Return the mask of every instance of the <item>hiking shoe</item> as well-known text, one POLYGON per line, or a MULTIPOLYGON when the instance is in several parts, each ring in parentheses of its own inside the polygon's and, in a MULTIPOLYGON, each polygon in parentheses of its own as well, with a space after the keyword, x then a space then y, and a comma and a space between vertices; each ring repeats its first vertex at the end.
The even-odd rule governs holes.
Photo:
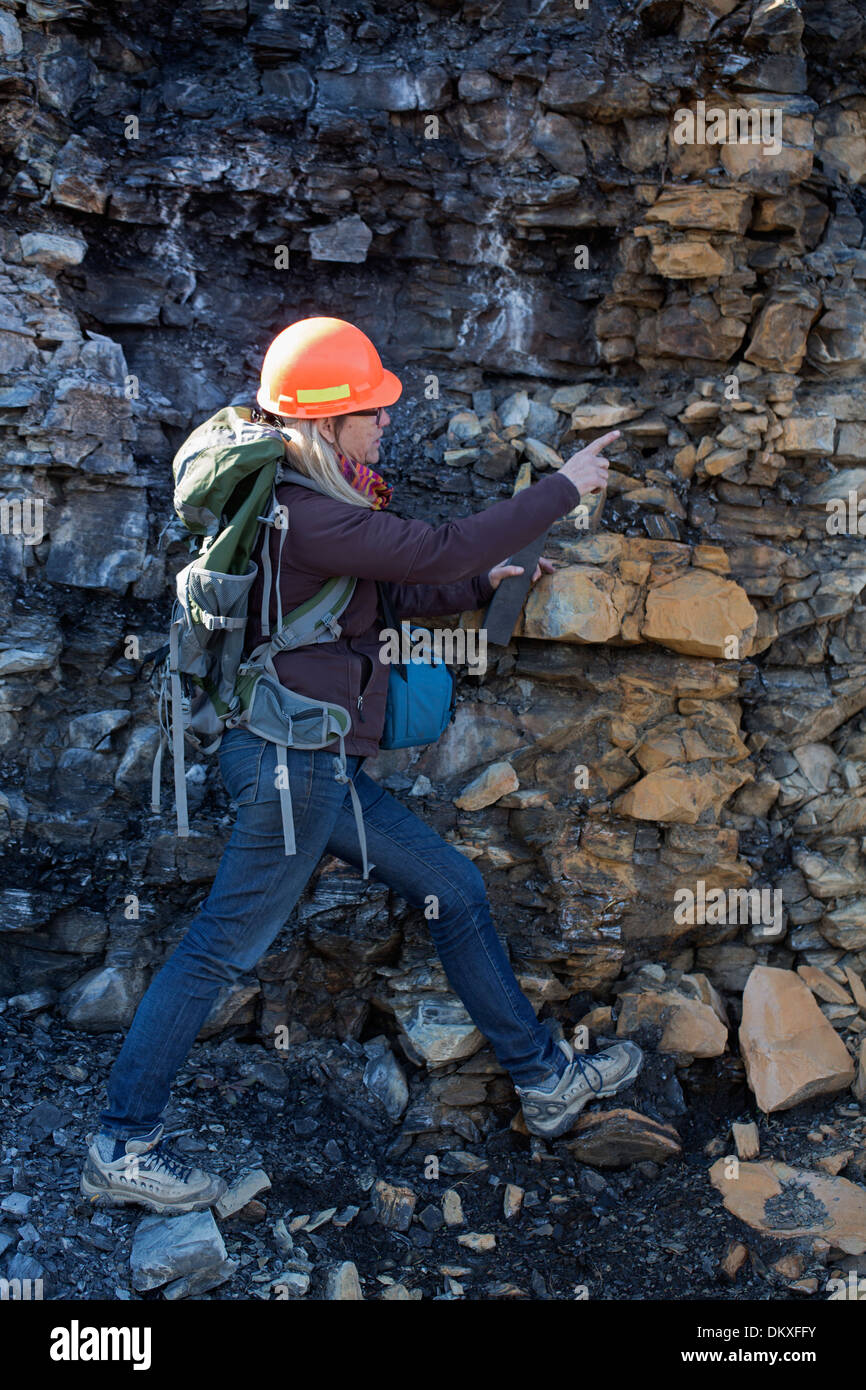
POLYGON ((531 1133, 550 1139, 558 1137, 572 1127, 584 1106, 590 1101, 611 1095, 628 1085, 637 1075, 643 1063, 643 1053, 635 1043, 628 1041, 618 1042, 595 1053, 575 1053, 570 1044, 561 1038, 557 1044, 568 1060, 568 1066, 554 1089, 547 1091, 530 1087, 515 1087, 520 1100, 525 1123, 531 1133))
POLYGON ((95 1203, 102 1202, 107 1205, 138 1204, 154 1211, 184 1213, 207 1208, 217 1201, 227 1189, 226 1181, 213 1174, 185 1164, 168 1150, 163 1139, 164 1124, 158 1124, 150 1134, 142 1138, 123 1141, 101 1134, 87 1136, 91 1141, 80 1182, 81 1195, 95 1203))

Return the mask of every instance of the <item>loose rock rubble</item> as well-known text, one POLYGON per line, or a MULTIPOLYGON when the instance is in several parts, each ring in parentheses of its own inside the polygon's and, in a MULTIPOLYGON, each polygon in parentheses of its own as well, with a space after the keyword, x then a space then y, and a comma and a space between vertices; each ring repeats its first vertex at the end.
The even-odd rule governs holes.
MULTIPOLYGON (((410 1104, 393 1119, 378 1107, 353 1059, 332 1090, 320 1083, 324 1066, 335 1075, 333 1044, 314 1041, 270 1055, 253 1038, 216 1038, 197 1047, 179 1080, 166 1125, 181 1156, 226 1177, 230 1188, 214 1210, 182 1216, 155 1216, 135 1207, 93 1208, 77 1191, 86 1131, 94 1125, 117 1037, 110 1034, 99 1045, 60 1024, 47 1028, 0 1014, 0 1102, 4 1143, 0 1159, 0 1260, 5 1278, 42 1279, 46 1297, 129 1299, 258 1299, 742 1298, 834 1297, 866 1275, 866 1115, 850 1098, 822 1095, 778 1114, 756 1111, 738 1058, 689 1060, 648 1050, 645 1068, 628 1092, 587 1108, 572 1131, 550 1145, 527 1134, 510 1087, 468 1138, 450 1115, 447 1129, 422 1128, 411 1118, 430 1085, 424 1065, 404 1061, 410 1104), (799 1264, 779 1263, 794 1251, 799 1264)), ((459 1080, 461 1063, 451 1063, 441 1081, 459 1080)))

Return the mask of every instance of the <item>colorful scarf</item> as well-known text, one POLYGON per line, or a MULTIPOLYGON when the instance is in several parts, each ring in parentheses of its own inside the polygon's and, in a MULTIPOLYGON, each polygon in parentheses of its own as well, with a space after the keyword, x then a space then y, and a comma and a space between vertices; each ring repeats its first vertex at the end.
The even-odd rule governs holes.
POLYGON ((368 466, 349 459, 338 450, 336 450, 338 460, 345 478, 358 492, 372 500, 373 509, 381 509, 389 505, 394 488, 387 484, 381 476, 368 466))

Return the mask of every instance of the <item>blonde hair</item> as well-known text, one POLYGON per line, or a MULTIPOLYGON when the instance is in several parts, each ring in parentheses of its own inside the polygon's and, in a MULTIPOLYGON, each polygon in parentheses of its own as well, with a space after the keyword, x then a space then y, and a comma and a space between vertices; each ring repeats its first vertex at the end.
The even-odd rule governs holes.
POLYGON ((287 466, 319 483, 332 496, 351 505, 371 508, 374 501, 358 492, 344 476, 334 446, 318 431, 316 419, 280 416, 256 407, 254 414, 277 428, 285 440, 287 466))

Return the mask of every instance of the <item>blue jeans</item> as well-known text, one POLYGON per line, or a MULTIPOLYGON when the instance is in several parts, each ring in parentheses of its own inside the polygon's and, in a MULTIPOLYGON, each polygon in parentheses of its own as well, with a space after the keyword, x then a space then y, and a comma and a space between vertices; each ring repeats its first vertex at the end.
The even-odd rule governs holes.
MULTIPOLYGON (((334 780, 334 754, 326 750, 287 752, 298 853, 285 856, 278 787, 275 780, 275 746, 243 729, 226 732, 219 750, 220 769, 229 794, 238 807, 237 818, 208 897, 175 950, 152 981, 140 1003, 108 1082, 108 1106, 100 1117, 100 1130, 125 1139, 145 1135, 157 1124, 169 1099, 171 1083, 187 1056, 221 989, 252 969, 285 924, 319 860, 326 851, 355 866, 362 866, 358 837, 347 785, 334 780)), ((420 910, 431 893, 437 895, 439 916, 427 921, 450 985, 517 1085, 532 1085, 563 1071, 565 1059, 520 988, 492 923, 483 877, 475 865, 359 768, 359 756, 346 757, 363 809, 371 879, 378 879, 420 910)))

